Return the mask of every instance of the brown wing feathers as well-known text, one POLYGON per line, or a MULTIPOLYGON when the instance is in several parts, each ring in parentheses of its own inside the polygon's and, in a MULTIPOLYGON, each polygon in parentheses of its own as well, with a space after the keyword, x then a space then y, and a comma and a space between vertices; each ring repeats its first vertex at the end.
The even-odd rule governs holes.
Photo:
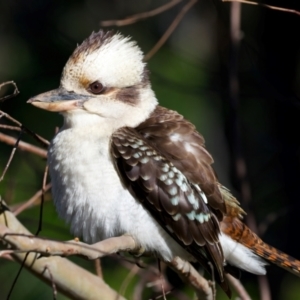
POLYGON ((147 207, 160 213, 166 223, 177 228, 176 235, 185 245, 189 245, 194 241, 201 246, 207 243, 214 243, 218 242, 219 227, 218 222, 193 185, 189 183, 184 175, 172 164, 141 140, 141 137, 137 137, 133 129, 124 128, 115 133, 112 139, 113 145, 113 152, 117 160, 118 169, 125 175, 126 183, 130 185, 132 190, 139 198, 141 202, 147 202, 152 205, 147 207), (199 225, 197 229, 193 227, 196 219, 199 225))
MULTIPOLYGON (((196 132, 194 126, 177 113, 158 106, 154 113, 143 123, 135 129, 129 128, 123 128, 114 133, 112 140, 112 148, 113 154, 116 159, 117 167, 127 187, 149 210, 157 221, 185 248, 210 270, 206 262, 211 261, 215 268, 220 282, 224 282, 224 259, 218 236, 220 232, 218 218, 220 221, 226 210, 214 172, 211 167, 212 159, 203 146, 204 141, 201 135, 196 132)), ((228 284, 222 283, 223 289, 229 294, 228 284)))
POLYGON ((146 121, 139 125, 136 129, 147 141, 150 145, 160 153, 185 175, 189 181, 200 186, 208 199, 210 206, 223 213, 227 211, 219 189, 215 173, 211 166, 213 159, 204 146, 204 139, 195 129, 194 125, 183 118, 183 116, 174 111, 158 106, 146 121))
MULTIPOLYGON (((224 259, 218 236, 220 232, 219 227, 219 223, 216 217, 211 211, 194 185, 188 182, 185 176, 171 163, 159 155, 153 148, 148 146, 134 130, 129 128, 124 128, 115 132, 112 141, 113 154, 116 159, 117 167, 124 182, 133 195, 145 205, 155 218, 170 235, 174 237, 187 251, 191 253, 210 270, 207 264, 208 261, 212 262, 216 271, 216 277, 219 278, 219 283, 224 282, 224 271, 223 269, 224 259)), ((227 284, 223 283, 222 286, 227 293, 229 293, 227 284)))
POLYGON ((112 140, 112 151, 117 163, 117 167, 127 187, 149 210, 157 221, 188 251, 209 271, 208 261, 212 262, 217 273, 221 285, 225 292, 230 296, 230 291, 224 277, 224 259, 218 236, 220 232, 219 221, 223 233, 247 247, 263 258, 284 268, 298 276, 300 275, 300 262, 276 249, 266 244, 245 225, 240 220, 245 213, 237 201, 226 188, 219 183, 211 166, 213 159, 204 147, 204 139, 195 129, 195 127, 176 112, 158 106, 147 120, 134 129, 123 128, 114 133, 112 140))

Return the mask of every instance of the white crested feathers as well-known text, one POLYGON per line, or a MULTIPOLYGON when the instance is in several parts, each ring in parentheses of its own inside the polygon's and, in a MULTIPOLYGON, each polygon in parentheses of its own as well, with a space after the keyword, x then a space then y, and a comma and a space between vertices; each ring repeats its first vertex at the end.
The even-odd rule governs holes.
POLYGON ((114 34, 93 51, 83 51, 75 58, 71 56, 64 68, 63 75, 61 81, 61 85, 68 90, 78 93, 82 93, 86 88, 79 84, 86 81, 91 83, 97 81, 101 82, 103 86, 108 87, 121 88, 135 85, 141 83, 145 64, 143 61, 143 54, 141 50, 129 37, 125 37, 120 34, 114 34))

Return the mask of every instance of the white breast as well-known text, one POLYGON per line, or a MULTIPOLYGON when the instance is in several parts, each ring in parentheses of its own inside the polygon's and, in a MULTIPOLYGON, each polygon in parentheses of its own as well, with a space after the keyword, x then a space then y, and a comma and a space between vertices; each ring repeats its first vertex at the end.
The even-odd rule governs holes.
POLYGON ((55 204, 59 215, 71 224, 71 230, 75 235, 82 236, 85 241, 92 243, 114 236, 118 236, 127 233, 133 236, 145 250, 156 252, 165 259, 169 260, 176 255, 187 258, 187 253, 165 232, 137 200, 136 201, 122 184, 118 174, 112 162, 109 150, 109 138, 86 135, 82 136, 78 130, 72 129, 67 129, 58 133, 53 140, 49 149, 49 169, 53 186, 52 191, 55 204))

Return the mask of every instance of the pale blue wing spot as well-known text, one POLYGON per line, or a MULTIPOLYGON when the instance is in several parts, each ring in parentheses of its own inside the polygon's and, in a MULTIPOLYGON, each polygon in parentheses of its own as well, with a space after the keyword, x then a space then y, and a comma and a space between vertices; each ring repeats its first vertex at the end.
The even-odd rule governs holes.
POLYGON ((177 188, 178 187, 174 186, 173 187, 169 189, 169 193, 171 196, 175 196, 178 192, 177 188))
POLYGON ((167 185, 171 185, 173 182, 173 180, 168 178, 164 183, 167 185))
POLYGON ((143 164, 145 164, 149 162, 149 158, 148 157, 144 157, 139 161, 143 164))
POLYGON ((181 214, 179 213, 175 214, 177 215, 172 216, 172 217, 174 221, 178 221, 181 217, 181 214))
POLYGON ((193 209, 190 213, 186 213, 186 215, 191 221, 195 220, 195 216, 196 214, 194 210, 193 209))
POLYGON ((172 205, 177 206, 179 202, 179 197, 177 196, 173 197, 171 197, 170 200, 172 204, 172 205))

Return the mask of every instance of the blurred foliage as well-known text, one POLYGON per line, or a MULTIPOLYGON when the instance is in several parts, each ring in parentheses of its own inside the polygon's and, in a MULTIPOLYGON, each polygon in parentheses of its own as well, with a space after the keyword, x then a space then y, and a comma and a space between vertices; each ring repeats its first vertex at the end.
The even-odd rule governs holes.
MULTIPOLYGON (((300 259, 300 243, 297 237, 300 206, 299 198, 300 192, 300 137, 299 133, 300 123, 299 97, 300 91, 300 59, 298 29, 300 25, 300 16, 249 6, 243 6, 241 30, 243 34, 240 47, 239 66, 240 96, 238 110, 242 141, 241 147, 246 159, 253 200, 248 207, 255 215, 259 228, 264 228, 263 237, 265 241, 300 259), (271 215, 275 219, 268 224, 271 215)), ((50 139, 62 121, 61 116, 40 110, 26 104, 26 100, 37 94, 57 87, 63 66, 76 45, 92 32, 100 28, 100 21, 121 18, 136 13, 152 9, 168 1, 148 0, 142 1, 124 0, 106 1, 102 0, 70 1, 47 0, 39 1, 1 0, 0 5, 0 82, 14 80, 21 92, 19 96, 2 104, 0 108, 45 138, 50 139)), ((230 4, 215 0, 207 1, 198 2, 185 17, 166 44, 149 62, 152 84, 161 105, 177 110, 194 123, 206 139, 207 147, 215 159, 215 166, 221 182, 232 189, 235 195, 240 196, 234 172, 232 157, 232 137, 229 130, 232 120, 228 86, 230 62, 229 12, 230 4)), ((4 181, 0 183, 0 195, 11 205, 27 200, 40 188, 46 161, 18 150, 4 181)), ((145 52, 149 51, 165 31, 184 4, 179 5, 156 17, 125 27, 114 29, 133 37, 145 52)), ((295 300, 300 298, 300 280, 271 265, 268 274, 273 299, 295 300)), ((25 270, 21 274, 13 293, 11 299, 52 299, 52 290, 25 270)), ((42 236, 65 240, 71 239, 67 226, 57 216, 49 193, 44 209, 42 236)), ((103 261, 105 281, 118 291, 129 272, 111 257, 103 261)), ((0 299, 5 299, 19 267, 16 263, 1 259, 0 264, 0 299)), ((33 233, 38 229, 39 208, 35 207, 22 213, 20 219, 33 233)), ((242 272, 242 281, 254 299, 260 299, 256 276, 242 272)), ((0 171, 5 166, 12 147, 0 143, 0 171)), ((299 2, 290 0, 286 1, 274 0, 266 3, 300 10, 299 2)), ((76 262, 94 272, 93 262, 72 258, 76 262)), ((130 299, 138 276, 127 287, 125 295, 130 299)), ((35 143, 31 137, 23 135, 23 140, 35 143)), ((227 299, 220 290, 216 299, 227 299)), ((2 88, 0 96, 10 91, 2 88)), ((148 290, 144 292, 145 300, 150 294, 148 290)), ((192 292, 188 288, 188 294, 192 299, 192 292)), ((60 294, 57 299, 66 299, 60 294)), ((167 299, 176 299, 169 295, 167 299)))

